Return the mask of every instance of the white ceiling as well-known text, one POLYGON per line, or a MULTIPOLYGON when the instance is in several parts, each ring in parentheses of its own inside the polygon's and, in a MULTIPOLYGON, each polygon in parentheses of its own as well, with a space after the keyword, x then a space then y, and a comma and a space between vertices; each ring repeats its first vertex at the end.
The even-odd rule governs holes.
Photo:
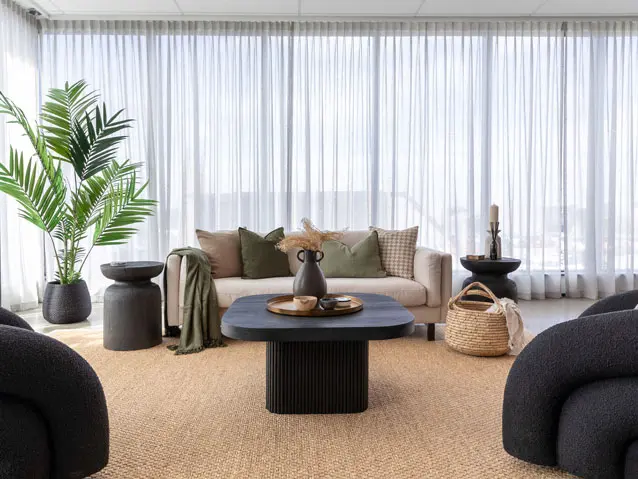
POLYGON ((486 17, 505 16, 509 17, 534 16, 638 16, 638 0, 18 0, 24 7, 37 9, 46 16, 53 18, 170 18, 231 17, 261 17, 265 16, 288 17, 421 17, 427 16, 450 17, 486 17))

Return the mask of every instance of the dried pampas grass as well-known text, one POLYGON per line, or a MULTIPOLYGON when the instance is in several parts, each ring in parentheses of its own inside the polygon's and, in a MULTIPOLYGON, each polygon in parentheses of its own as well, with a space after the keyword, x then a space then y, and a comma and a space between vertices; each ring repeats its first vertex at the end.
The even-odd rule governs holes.
POLYGON ((304 250, 317 251, 321 251, 322 244, 326 241, 339 239, 343 236, 343 232, 337 232, 321 231, 307 218, 303 218, 301 223, 303 232, 301 234, 292 236, 287 236, 277 244, 277 248, 283 252, 287 252, 294 248, 299 248, 304 250))

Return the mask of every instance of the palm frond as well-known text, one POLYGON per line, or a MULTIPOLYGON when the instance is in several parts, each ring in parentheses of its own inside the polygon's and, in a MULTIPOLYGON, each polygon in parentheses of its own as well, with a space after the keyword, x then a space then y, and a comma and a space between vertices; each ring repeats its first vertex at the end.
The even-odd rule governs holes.
POLYGON ((0 191, 12 196, 21 206, 19 215, 28 221, 47 232, 52 232, 62 219, 65 209, 65 202, 66 188, 62 185, 61 189, 54 186, 48 180, 46 171, 42 170, 38 173, 37 163, 30 159, 25 166, 24 155, 10 147, 9 162, 8 168, 5 164, 0 163, 0 191))
POLYGON ((121 182, 121 180, 134 179, 136 170, 141 166, 127 161, 121 164, 114 161, 99 173, 88 178, 83 182, 77 192, 72 196, 72 208, 75 212, 75 217, 77 228, 85 230, 93 225, 97 220, 101 214, 101 209, 107 198, 112 184, 121 182))
POLYGON ((104 104, 102 108, 96 107, 93 117, 86 113, 83 121, 75 121, 72 127, 72 133, 70 137, 69 153, 77 175, 83 180, 91 177, 106 168, 116 159, 118 146, 127 136, 117 134, 125 129, 130 128, 131 119, 118 120, 123 110, 121 110, 111 117, 107 116, 106 106, 104 104))
POLYGON ((31 125, 22 110, 0 92, 0 113, 10 114, 13 123, 19 124, 31 141, 39 162, 33 156, 25 163, 24 155, 11 148, 8 164, 0 163, 0 190, 12 196, 20 205, 20 216, 47 232, 52 242, 57 264, 57 276, 62 284, 77 283, 87 258, 94 246, 123 244, 137 231, 135 225, 152 215, 156 201, 141 198, 148 184, 138 185, 136 173, 140 165, 126 162, 120 164, 116 161, 118 145, 126 138, 121 132, 130 127, 132 120, 121 118, 122 110, 109 117, 105 104, 97 107, 97 94, 89 91, 85 80, 70 84, 66 83, 63 89, 51 89, 41 115, 42 125, 31 125), (71 163, 75 172, 70 179, 64 178, 60 161, 71 163), (81 243, 88 244, 88 249, 82 248, 81 243), (92 228, 94 233, 87 242, 92 228))
POLYGON ((46 173, 49 180, 56 191, 60 191, 64 188, 62 171, 58 162, 57 166, 47 149, 46 139, 40 132, 38 128, 33 128, 26 116, 23 110, 16 105, 0 91, 0 114, 6 114, 13 118, 9 123, 19 124, 22 128, 29 139, 34 149, 42 167, 46 173))
POLYGON ((73 163, 70 148, 73 129, 75 123, 83 119, 86 113, 96 104, 98 96, 95 92, 86 92, 88 85, 83 79, 71 85, 67 82, 63 89, 52 88, 47 95, 48 100, 43 104, 41 117, 43 121, 42 130, 46 133, 45 138, 47 146, 55 153, 57 160, 73 163))
POLYGON ((104 202, 102 213, 96 220, 93 240, 93 244, 98 246, 123 244, 138 231, 132 225, 143 222, 145 218, 152 215, 156 201, 140 198, 148 183, 143 184, 138 189, 134 173, 130 178, 121 180, 112 186, 104 202))

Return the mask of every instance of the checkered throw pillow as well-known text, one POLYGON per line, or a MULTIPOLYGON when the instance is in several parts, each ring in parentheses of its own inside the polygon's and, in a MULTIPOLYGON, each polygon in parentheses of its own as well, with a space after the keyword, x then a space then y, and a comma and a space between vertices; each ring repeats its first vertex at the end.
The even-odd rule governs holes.
POLYGON ((404 230, 397 231, 385 230, 375 227, 370 227, 369 231, 377 231, 378 235, 382 266, 386 271, 388 276, 393 276, 402 277, 408 279, 413 279, 414 267, 414 259, 418 234, 418 225, 404 230))

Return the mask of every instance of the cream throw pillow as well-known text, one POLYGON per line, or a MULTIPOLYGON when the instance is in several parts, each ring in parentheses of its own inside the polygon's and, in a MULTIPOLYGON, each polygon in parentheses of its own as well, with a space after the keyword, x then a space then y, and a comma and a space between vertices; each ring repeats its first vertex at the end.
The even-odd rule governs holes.
POLYGON ((213 233, 197 229, 196 233, 200 247, 205 253, 209 261, 213 278, 238 277, 242 277, 242 267, 240 241, 238 231, 223 231, 213 233))
POLYGON ((404 230, 400 230, 396 231, 383 229, 375 227, 369 227, 370 231, 376 231, 378 234, 381 260, 383 268, 386 272, 388 276, 393 276, 402 277, 408 279, 413 279, 414 275, 414 260, 416 249, 416 245, 418 234, 418 225, 404 230))

